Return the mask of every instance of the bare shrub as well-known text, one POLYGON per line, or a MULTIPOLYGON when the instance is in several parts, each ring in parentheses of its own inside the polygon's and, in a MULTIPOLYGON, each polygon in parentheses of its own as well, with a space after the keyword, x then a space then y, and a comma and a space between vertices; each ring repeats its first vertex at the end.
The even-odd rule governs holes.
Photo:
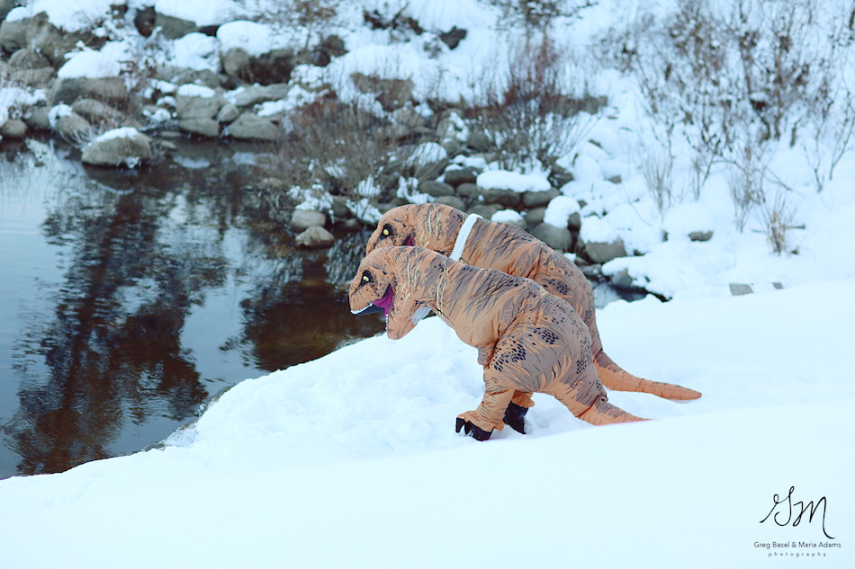
POLYGON ((764 207, 762 211, 766 237, 771 250, 777 254, 788 253, 792 251, 790 240, 790 230, 798 228, 793 224, 796 208, 790 201, 788 191, 779 185, 772 201, 764 198, 764 207))
POLYGON ((673 191, 673 181, 672 177, 674 161, 670 153, 666 150, 654 151, 648 150, 637 160, 637 167, 643 178, 650 194, 657 206, 658 211, 663 220, 666 211, 674 204, 676 196, 673 191))
POLYGON ((766 167, 757 148, 751 145, 745 145, 736 160, 732 162, 727 178, 730 194, 734 204, 736 225, 739 231, 743 231, 750 213, 754 206, 764 203, 765 199, 764 188, 764 180, 766 167))
POLYGON ((496 153, 498 162, 506 169, 529 169, 538 163, 550 168, 558 158, 566 154, 587 135, 595 122, 592 112, 603 102, 590 96, 584 80, 568 77, 566 54, 558 50, 548 36, 544 35, 538 46, 526 43, 516 48, 510 58, 506 69, 494 70, 492 74, 482 80, 482 104, 467 109, 464 116, 469 119, 471 131, 489 142, 492 151, 496 153))
POLYGON ((568 18, 578 15, 582 10, 595 6, 600 2, 596 0, 490 0, 489 3, 500 8, 504 14, 502 20, 508 24, 517 24, 521 23, 528 29, 545 30, 556 18, 568 18))
POLYGON ((288 0, 277 2, 271 2, 264 0, 245 0, 244 4, 254 13, 258 14, 257 19, 260 21, 293 29, 303 29, 306 33, 306 44, 321 33, 337 16, 341 5, 341 0, 288 0))

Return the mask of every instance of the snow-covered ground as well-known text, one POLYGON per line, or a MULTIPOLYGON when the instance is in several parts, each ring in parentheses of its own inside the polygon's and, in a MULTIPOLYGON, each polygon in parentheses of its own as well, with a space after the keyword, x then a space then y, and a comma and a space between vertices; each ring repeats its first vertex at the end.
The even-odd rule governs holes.
MULTIPOLYGON (((656 419, 647 423, 595 428, 575 419, 552 398, 536 396, 525 437, 507 428, 483 444, 453 432, 456 414, 476 407, 484 388, 475 353, 436 318, 428 318, 398 343, 381 336, 358 342, 320 359, 237 385, 210 406, 195 425, 172 436, 163 448, 83 465, 62 474, 0 480, 0 558, 4 567, 455 567, 566 567, 608 562, 631 567, 762 567, 788 556, 787 566, 855 567, 855 431, 851 419, 855 396, 855 153, 847 153, 822 191, 817 193, 804 153, 783 143, 770 151, 769 165, 786 184, 795 211, 789 236, 792 254, 773 255, 766 240, 762 207, 754 208, 743 231, 737 230, 725 173, 715 172, 696 201, 689 196, 660 216, 633 159, 646 126, 634 88, 617 73, 604 72, 596 81, 611 105, 584 142, 560 162, 575 174, 549 218, 571 215, 582 200, 583 233, 620 236, 634 255, 605 264, 608 275, 625 270, 636 283, 673 301, 613 302, 597 315, 606 352, 627 370, 650 379, 675 383, 701 391, 703 398, 682 405, 648 395, 611 392, 610 401, 636 415, 656 419), (731 297, 730 283, 751 284, 755 294, 731 297), (711 231, 710 242, 689 241, 688 231, 711 231), (818 509, 812 520, 798 513, 811 500, 818 509)), ((428 28, 466 27, 469 33, 459 48, 429 59, 422 37, 392 43, 387 32, 342 23, 349 54, 335 61, 317 80, 346 77, 353 70, 412 72, 417 94, 441 87, 454 96, 470 96, 481 66, 501 55, 495 10, 473 0, 451 2, 411 1, 407 11, 428 28), (429 79, 441 69, 442 84, 429 79)), ((603 1, 576 24, 573 40, 581 43, 636 2, 603 1)), ((198 22, 216 21, 234 2, 193 3, 198 22)), ((529 170, 504 181, 538 184, 529 170)), ((486 165, 485 183, 494 183, 498 165, 486 165)), ((394 15, 396 6, 367 2, 394 15)), ((187 60, 200 55, 185 44, 187 60)), ((296 77, 317 72, 298 68, 296 77)))

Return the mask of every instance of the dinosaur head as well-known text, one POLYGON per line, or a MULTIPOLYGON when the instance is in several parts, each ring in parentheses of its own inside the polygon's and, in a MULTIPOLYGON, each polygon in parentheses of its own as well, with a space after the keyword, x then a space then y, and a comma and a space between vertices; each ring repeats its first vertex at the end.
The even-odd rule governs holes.
POLYGON ((409 247, 382 247, 373 251, 362 260, 349 290, 349 299, 351 312, 358 315, 382 312, 386 321, 387 336, 394 340, 400 339, 412 330, 421 318, 429 310, 416 301, 413 280, 406 276, 418 273, 418 261, 416 253, 422 250, 409 247))
POLYGON ((455 240, 465 217, 464 213, 447 205, 430 203, 428 204, 410 204, 393 208, 383 215, 367 243, 366 252, 371 253, 375 248, 395 246, 415 246, 422 247, 448 255, 453 248, 455 240))

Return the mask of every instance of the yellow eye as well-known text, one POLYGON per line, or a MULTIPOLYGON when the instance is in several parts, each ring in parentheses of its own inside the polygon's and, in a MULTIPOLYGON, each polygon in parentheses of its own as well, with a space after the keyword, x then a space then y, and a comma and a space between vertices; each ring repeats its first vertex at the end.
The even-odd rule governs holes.
POLYGON ((370 279, 369 278, 367 275, 364 275, 362 279, 364 283, 365 282, 369 282, 370 279))
POLYGON ((382 233, 384 236, 388 236, 390 235, 390 231, 388 229, 384 228, 382 232, 382 233))

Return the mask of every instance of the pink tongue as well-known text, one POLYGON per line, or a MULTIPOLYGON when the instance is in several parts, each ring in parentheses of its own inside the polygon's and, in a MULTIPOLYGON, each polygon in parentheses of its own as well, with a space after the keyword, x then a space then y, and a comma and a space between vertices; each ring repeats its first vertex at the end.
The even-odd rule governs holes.
POLYGON ((414 240, 412 236, 409 236, 405 244, 407 246, 414 246, 414 240))
POLYGON ((384 311, 384 316, 388 316, 393 304, 393 294, 391 286, 390 286, 387 291, 383 298, 376 301, 373 304, 383 309, 384 311))

